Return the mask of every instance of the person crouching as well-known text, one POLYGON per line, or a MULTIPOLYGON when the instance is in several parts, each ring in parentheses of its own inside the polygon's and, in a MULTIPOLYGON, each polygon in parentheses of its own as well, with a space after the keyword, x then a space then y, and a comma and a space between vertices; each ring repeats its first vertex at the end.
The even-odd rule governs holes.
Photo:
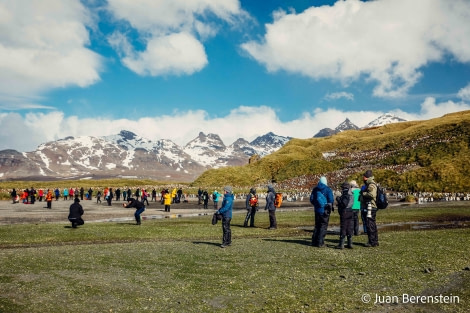
POLYGON ((77 228, 77 226, 85 224, 84 223, 84 219, 83 221, 82 216, 84 213, 83 207, 80 204, 80 200, 77 198, 75 198, 74 203, 70 206, 69 210, 69 214, 68 218, 69 220, 72 224, 72 228, 77 228))
POLYGON ((141 202, 133 198, 129 198, 128 200, 127 198, 128 203, 123 203, 123 207, 130 208, 136 208, 136 210, 134 214, 136 222, 136 225, 141 225, 141 218, 140 214, 144 212, 146 208, 144 204, 141 202))

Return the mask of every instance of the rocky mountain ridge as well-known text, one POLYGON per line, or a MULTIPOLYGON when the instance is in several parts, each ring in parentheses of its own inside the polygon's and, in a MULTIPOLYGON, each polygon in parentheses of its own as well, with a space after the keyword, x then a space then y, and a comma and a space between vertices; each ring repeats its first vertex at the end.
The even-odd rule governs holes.
POLYGON ((14 150, 6 150, 0 151, 0 179, 37 179, 41 180, 128 177, 150 178, 159 180, 192 181, 207 169, 246 164, 251 156, 256 154, 262 157, 279 149, 292 138, 275 135, 271 133, 261 136, 250 143, 241 137, 231 145, 226 146, 218 135, 200 133, 197 137, 182 147, 167 139, 163 139, 155 141, 141 137, 129 131, 124 130, 116 135, 97 137, 88 136, 74 137, 69 137, 42 144, 35 151, 21 153, 14 150))

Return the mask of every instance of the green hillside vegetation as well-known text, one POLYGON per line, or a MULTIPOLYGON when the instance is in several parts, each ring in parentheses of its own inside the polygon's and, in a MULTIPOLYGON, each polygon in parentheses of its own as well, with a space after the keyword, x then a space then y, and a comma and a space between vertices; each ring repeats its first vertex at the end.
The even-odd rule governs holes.
POLYGON ((254 163, 239 167, 233 167, 209 170, 201 175, 192 185, 203 185, 218 186, 226 184, 245 186, 265 184, 272 181, 282 184, 287 188, 288 183, 302 180, 306 181, 303 187, 310 188, 321 175, 326 175, 332 184, 337 185, 348 179, 355 179, 361 182, 362 174, 366 169, 373 169, 376 180, 386 187, 397 191, 410 192, 424 191, 429 192, 466 192, 470 190, 470 155, 469 151, 470 141, 470 111, 464 111, 425 121, 416 121, 397 123, 368 129, 346 131, 326 138, 293 139, 278 151, 267 156, 254 163))

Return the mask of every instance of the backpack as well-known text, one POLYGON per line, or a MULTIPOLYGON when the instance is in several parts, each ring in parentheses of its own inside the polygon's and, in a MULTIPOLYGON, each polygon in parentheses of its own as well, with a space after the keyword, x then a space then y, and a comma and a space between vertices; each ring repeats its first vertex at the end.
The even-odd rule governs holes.
POLYGON ((274 204, 276 208, 279 208, 281 206, 283 198, 282 197, 282 193, 276 193, 275 198, 274 204))
POLYGON ((377 185, 377 196, 376 201, 377 209, 381 210, 382 209, 386 209, 388 205, 388 200, 385 189, 377 185))
POLYGON ((312 190, 312 192, 310 196, 310 202, 316 207, 320 208, 324 208, 327 203, 327 200, 324 194, 319 190, 312 190))
POLYGON ((251 198, 249 199, 249 203, 251 207, 256 207, 258 204, 258 199, 256 195, 251 194, 251 198))
POLYGON ((337 197, 338 209, 342 210, 347 209, 351 201, 352 195, 348 193, 344 193, 343 191, 342 195, 337 197))

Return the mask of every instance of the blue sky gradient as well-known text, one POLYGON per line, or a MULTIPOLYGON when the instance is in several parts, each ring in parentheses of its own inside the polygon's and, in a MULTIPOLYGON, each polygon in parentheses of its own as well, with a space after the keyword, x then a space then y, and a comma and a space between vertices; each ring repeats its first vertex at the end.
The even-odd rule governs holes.
POLYGON ((270 131, 280 135, 307 139, 324 127, 335 127, 346 118, 361 127, 387 111, 409 120, 427 119, 470 108, 470 0, 424 0, 331 1, 167 0, 81 0, 23 0, 21 9, 15 0, 1 0, 0 5, 0 126, 0 149, 33 150, 41 143, 69 136, 101 136, 115 134, 124 128, 152 140, 169 139, 182 146, 201 132, 219 134, 227 146, 240 137, 251 140, 270 131), (27 141, 20 138, 24 132, 29 134, 27 141))

